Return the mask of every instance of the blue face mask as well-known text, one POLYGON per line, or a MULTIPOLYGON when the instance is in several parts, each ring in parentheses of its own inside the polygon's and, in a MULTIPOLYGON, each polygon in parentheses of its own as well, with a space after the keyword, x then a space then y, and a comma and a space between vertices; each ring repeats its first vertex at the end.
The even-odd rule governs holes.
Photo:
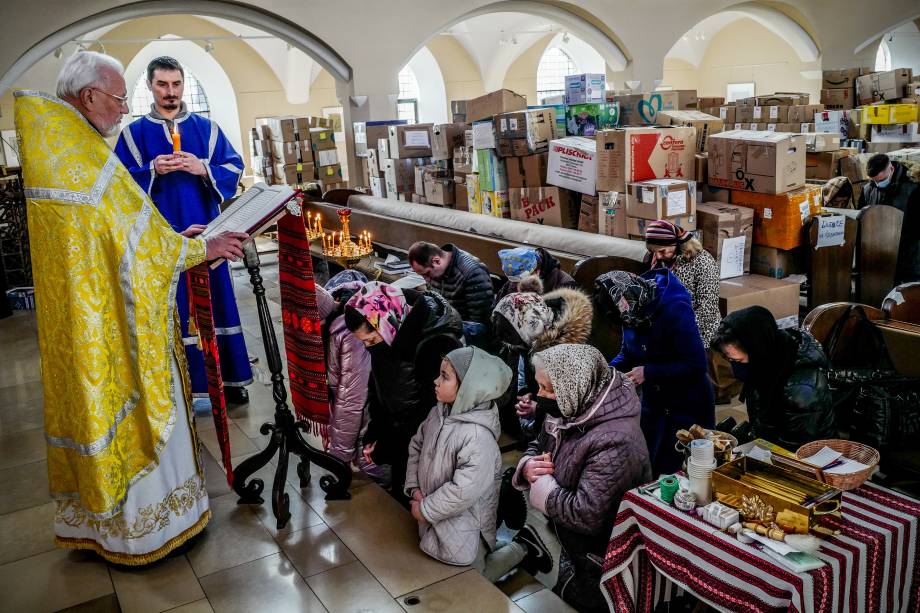
POLYGON ((887 178, 881 181, 876 181, 875 184, 878 188, 884 189, 884 188, 888 187, 891 182, 893 172, 890 172, 887 178))
POLYGON ((735 362, 731 362, 731 368, 734 376, 738 381, 746 382, 749 377, 749 363, 735 362))

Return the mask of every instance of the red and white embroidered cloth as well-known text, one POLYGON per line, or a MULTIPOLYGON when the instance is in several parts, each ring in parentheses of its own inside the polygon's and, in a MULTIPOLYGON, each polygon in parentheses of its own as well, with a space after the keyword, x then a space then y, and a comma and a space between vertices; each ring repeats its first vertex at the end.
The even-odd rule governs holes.
POLYGON ((824 525, 840 530, 840 536, 826 537, 817 556, 827 562, 822 568, 805 573, 794 573, 752 545, 743 544, 695 517, 682 512, 652 496, 629 490, 622 500, 605 558, 602 586, 612 612, 649 612, 676 593, 687 591, 720 611, 825 613, 848 612, 858 613, 920 612, 920 566, 918 562, 920 502, 876 485, 867 484, 843 495, 842 519, 829 518, 824 525))

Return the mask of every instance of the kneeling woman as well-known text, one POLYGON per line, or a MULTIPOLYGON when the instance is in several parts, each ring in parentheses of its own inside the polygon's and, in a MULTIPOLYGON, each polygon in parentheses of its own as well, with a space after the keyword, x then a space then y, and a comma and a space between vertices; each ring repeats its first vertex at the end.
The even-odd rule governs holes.
POLYGON ((837 437, 834 409, 827 379, 828 361, 820 345, 812 335, 803 330, 780 330, 771 312, 759 305, 731 313, 723 321, 712 343, 712 348, 722 353, 731 364, 735 377, 744 383, 742 395, 755 436, 768 440, 793 451, 806 442, 837 437))
POLYGON ((598 349, 587 345, 561 344, 537 353, 533 358, 539 387, 537 401, 547 413, 543 431, 530 446, 518 465, 513 482, 518 489, 529 490, 530 504, 549 516, 562 545, 559 578, 553 590, 579 611, 607 611, 600 589, 600 568, 619 503, 625 491, 651 479, 647 448, 639 425, 640 403, 633 386, 621 375, 609 367, 598 349))

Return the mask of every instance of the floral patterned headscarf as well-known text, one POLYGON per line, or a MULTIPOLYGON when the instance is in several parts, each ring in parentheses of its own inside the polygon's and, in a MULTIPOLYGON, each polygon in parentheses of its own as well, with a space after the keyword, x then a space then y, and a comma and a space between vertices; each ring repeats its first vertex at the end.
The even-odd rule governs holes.
POLYGON ((387 345, 392 345, 398 331, 409 311, 409 307, 402 290, 394 286, 376 281, 372 281, 367 283, 356 293, 349 300, 345 305, 353 308, 361 314, 372 328, 378 332, 387 345))
POLYGON ((552 325, 555 316, 552 310, 545 302, 542 296, 534 293, 512 293, 501 299, 493 311, 493 319, 496 315, 503 317, 508 321, 525 345, 529 347, 533 345, 534 341, 552 325))

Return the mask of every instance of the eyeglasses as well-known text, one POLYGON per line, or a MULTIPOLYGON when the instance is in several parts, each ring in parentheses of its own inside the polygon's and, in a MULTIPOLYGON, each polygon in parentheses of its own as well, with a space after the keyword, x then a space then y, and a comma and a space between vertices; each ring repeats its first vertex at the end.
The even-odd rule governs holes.
POLYGON ((89 88, 95 91, 97 91, 117 100, 122 104, 127 105, 128 96, 119 96, 105 91, 97 88, 89 88))

